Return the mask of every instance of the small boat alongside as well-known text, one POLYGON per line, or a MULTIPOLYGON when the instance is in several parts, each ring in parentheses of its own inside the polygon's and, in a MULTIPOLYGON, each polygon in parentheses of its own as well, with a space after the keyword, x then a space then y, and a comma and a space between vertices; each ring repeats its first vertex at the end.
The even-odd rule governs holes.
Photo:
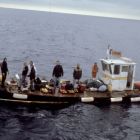
POLYGON ((41 80, 41 86, 34 91, 31 91, 28 87, 24 88, 19 87, 19 81, 17 80, 12 81, 7 81, 6 84, 5 88, 0 87, 0 103, 8 103, 8 104, 12 103, 17 105, 21 104, 22 105, 27 105, 32 106, 30 105, 43 106, 56 106, 54 107, 69 105, 74 104, 80 102, 84 103, 97 104, 102 105, 100 104, 122 103, 128 104, 134 102, 132 103, 136 103, 140 102, 140 82, 135 82, 134 78, 135 76, 136 63, 134 62, 130 59, 123 57, 117 52, 111 51, 112 55, 109 56, 109 58, 103 59, 100 60, 100 69, 99 76, 98 80, 94 80, 92 79, 81 82, 74 88, 70 81, 66 80, 62 81, 59 88, 54 88, 56 87, 52 86, 50 82, 43 80, 41 80), (114 53, 116 55, 117 53, 117 58, 113 58, 114 53))

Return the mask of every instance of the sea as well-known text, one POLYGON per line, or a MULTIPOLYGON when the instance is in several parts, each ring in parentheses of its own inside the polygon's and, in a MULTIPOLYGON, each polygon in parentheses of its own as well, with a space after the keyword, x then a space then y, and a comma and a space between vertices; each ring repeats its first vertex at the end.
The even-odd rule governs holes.
MULTIPOLYGON (((0 8, 0 61, 2 62, 3 58, 7 56, 9 71, 8 79, 15 77, 15 74, 21 74, 24 62, 33 61, 36 67, 38 76, 50 80, 52 77, 52 70, 57 60, 59 60, 63 67, 64 71, 63 79, 68 79, 72 80, 72 76, 73 68, 79 63, 83 71, 82 80, 91 78, 91 69, 94 62, 100 63, 100 58, 106 58, 106 51, 109 44, 112 48, 118 51, 121 51, 124 57, 131 58, 136 64, 136 74, 135 79, 136 81, 140 80, 140 74, 139 76, 140 66, 140 21, 136 20, 132 20, 87 16, 67 14, 61 14, 49 12, 43 12, 0 8)), ((24 106, 20 106, 0 105, 0 140, 77 140, 140 140, 140 104, 114 104, 106 106, 97 106, 88 104, 78 103, 70 106, 59 109, 43 108, 38 107, 32 108, 24 106)))

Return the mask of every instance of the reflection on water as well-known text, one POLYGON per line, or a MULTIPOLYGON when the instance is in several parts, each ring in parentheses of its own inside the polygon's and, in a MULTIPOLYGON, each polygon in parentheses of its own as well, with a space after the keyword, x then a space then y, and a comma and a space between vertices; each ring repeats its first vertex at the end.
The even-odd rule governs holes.
POLYGON ((27 139, 73 139, 84 139, 82 140, 89 139, 108 139, 112 140, 131 139, 131 138, 136 139, 138 138, 140 130, 139 125, 139 121, 140 114, 138 109, 139 105, 128 106, 114 105, 103 107, 97 107, 92 105, 82 104, 78 104, 59 110, 45 110, 38 108, 31 109, 27 108, 21 107, 8 108, 4 106, 0 108, 0 125, 1 129, 0 134, 1 139, 4 139, 6 134, 6 139, 16 139, 20 138, 27 139), (135 110, 137 111, 132 111, 135 110))

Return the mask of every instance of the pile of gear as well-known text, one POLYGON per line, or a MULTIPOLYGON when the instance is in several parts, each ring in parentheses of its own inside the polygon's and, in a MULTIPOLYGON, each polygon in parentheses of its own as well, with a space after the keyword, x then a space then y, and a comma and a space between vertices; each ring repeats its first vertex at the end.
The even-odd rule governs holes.
POLYGON ((87 80, 83 82, 86 84, 86 88, 90 90, 91 91, 96 91, 103 92, 107 91, 107 85, 105 84, 100 80, 87 79, 87 80))
POLYGON ((60 85, 59 92, 63 94, 70 94, 79 93, 83 93, 85 91, 86 87, 86 85, 81 83, 78 83, 76 87, 69 81, 65 80, 64 80, 60 82, 60 85))
POLYGON ((49 94, 47 93, 52 94, 53 94, 55 90, 53 81, 50 80, 49 82, 45 80, 40 80, 40 84, 38 83, 36 83, 35 90, 38 90, 42 92, 42 93, 49 94))
POLYGON ((74 94, 75 93, 73 84, 69 81, 65 80, 62 80, 60 83, 60 85, 59 92, 63 94, 69 94, 67 93, 71 94, 74 94))

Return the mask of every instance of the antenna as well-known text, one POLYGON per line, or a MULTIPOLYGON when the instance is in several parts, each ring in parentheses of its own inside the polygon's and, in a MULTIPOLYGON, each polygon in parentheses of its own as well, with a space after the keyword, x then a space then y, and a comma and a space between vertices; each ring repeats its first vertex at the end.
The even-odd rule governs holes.
POLYGON ((111 50, 110 45, 111 44, 108 44, 107 53, 106 51, 107 55, 107 59, 111 59, 110 58, 111 51, 109 50, 111 50))

